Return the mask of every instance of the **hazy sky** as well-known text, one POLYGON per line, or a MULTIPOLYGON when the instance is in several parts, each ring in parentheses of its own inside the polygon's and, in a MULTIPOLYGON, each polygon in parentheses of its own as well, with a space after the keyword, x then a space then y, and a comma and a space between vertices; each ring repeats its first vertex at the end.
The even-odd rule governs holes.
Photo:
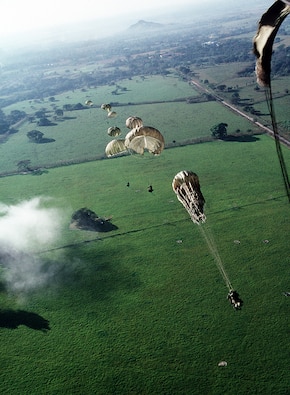
POLYGON ((251 9, 253 5, 260 4, 265 11, 275 0, 244 0, 238 3, 232 0, 148 0, 144 1, 134 0, 18 0, 0 0, 0 49, 8 48, 37 40, 44 42, 41 30, 46 31, 60 41, 74 41, 75 37, 81 37, 75 32, 80 32, 80 28, 76 28, 73 24, 79 22, 100 20, 94 26, 92 39, 108 36, 124 30, 132 24, 142 19, 163 23, 180 22, 181 11, 191 21, 197 18, 204 18, 221 15, 225 12, 231 12, 238 9, 251 9), (63 32, 58 28, 64 25, 63 32))
MULTIPOLYGON (((0 0, 0 36, 6 36, 12 33, 31 30, 37 28, 49 27, 53 25, 57 25, 92 19, 112 17, 119 15, 138 13, 142 14, 142 11, 158 9, 167 9, 173 6, 177 7, 182 4, 199 4, 200 0, 148 0, 141 2, 137 0, 110 0, 106 1, 98 0, 51 0, 47 1, 39 0, 0 0)), ((204 2, 212 1, 214 0, 201 0, 204 2)))

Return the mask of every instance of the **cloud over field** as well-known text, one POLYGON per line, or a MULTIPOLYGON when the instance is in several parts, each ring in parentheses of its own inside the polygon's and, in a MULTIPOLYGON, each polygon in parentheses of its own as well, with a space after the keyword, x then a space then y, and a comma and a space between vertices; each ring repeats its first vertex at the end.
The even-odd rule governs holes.
POLYGON ((60 209, 48 207, 51 203, 50 199, 37 197, 12 206, 8 206, 0 203, 0 263, 3 270, 2 276, 8 289, 14 292, 24 292, 41 286, 47 283, 53 274, 49 268, 35 252, 45 249, 49 249, 60 236, 62 225, 62 217, 60 209))

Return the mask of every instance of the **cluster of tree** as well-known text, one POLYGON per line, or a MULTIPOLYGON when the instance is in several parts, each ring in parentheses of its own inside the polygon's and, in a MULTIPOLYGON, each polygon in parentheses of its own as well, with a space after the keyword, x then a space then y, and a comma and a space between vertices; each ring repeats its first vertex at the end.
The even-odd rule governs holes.
POLYGON ((63 109, 64 111, 68 111, 81 110, 89 108, 80 103, 76 103, 78 104, 67 104, 63 105, 63 109))
POLYGON ((0 134, 4 134, 11 130, 15 124, 16 124, 20 121, 26 118, 26 113, 23 111, 16 110, 12 110, 9 115, 5 115, 5 114, 0 108, 0 134))
POLYGON ((56 140, 49 138, 45 138, 43 133, 37 130, 32 130, 27 133, 27 138, 28 136, 29 141, 40 144, 41 143, 46 143, 53 142, 56 140))
POLYGON ((212 136, 217 139, 225 139, 227 136, 227 130, 228 124, 224 123, 220 123, 211 127, 210 131, 212 136))
POLYGON ((28 137, 30 141, 37 143, 40 143, 42 140, 44 135, 45 134, 37 130, 32 130, 27 133, 27 137, 28 137))

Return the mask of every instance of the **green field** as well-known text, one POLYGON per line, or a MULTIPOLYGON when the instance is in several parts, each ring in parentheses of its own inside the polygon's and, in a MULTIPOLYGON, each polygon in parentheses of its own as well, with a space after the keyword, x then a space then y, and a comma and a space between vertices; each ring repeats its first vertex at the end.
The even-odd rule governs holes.
MULTIPOLYGON (((213 142, 166 149, 158 157, 134 155, 50 169, 40 176, 20 175, 0 178, 1 202, 12 206, 38 196, 51 197, 44 204, 59 210, 62 225, 60 237, 51 244, 34 248, 35 263, 47 281, 37 288, 21 293, 7 287, 4 278, 7 269, 3 269, 0 282, 1 380, 1 393, 10 395, 29 394, 167 395, 210 394, 214 395, 235 394, 289 395, 289 300, 282 292, 289 291, 289 205, 284 189, 273 140, 264 134, 248 142, 213 142), (185 169, 198 173, 206 204, 205 232, 212 233, 227 274, 244 301, 242 311, 234 311, 226 298, 228 290, 198 226, 192 222, 172 191, 171 182, 176 173, 185 169), (86 206, 102 217, 110 217, 118 229, 108 233, 99 233, 68 230, 72 212, 86 206), (4 318, 6 313, 17 314, 18 309, 49 321, 50 330, 44 332, 24 324, 17 329, 6 328, 4 318), (225 367, 218 367, 218 363, 224 360, 229 364, 225 367), (149 184, 153 186, 153 194, 146 191, 149 184)), ((100 154, 109 139, 106 135, 107 121, 99 107, 73 113, 76 118, 46 129, 45 136, 55 138, 55 143, 35 145, 26 141, 29 124, 25 125, 0 148, 10 167, 16 160, 29 159, 39 164, 100 154), (99 139, 92 144, 94 133, 98 133, 99 139), (94 123, 101 129, 91 130, 94 123)), ((182 140, 205 135, 205 129, 218 122, 228 122, 230 130, 248 128, 250 124, 215 103, 195 104, 165 103, 156 105, 123 106, 118 108, 118 117, 123 123, 132 110, 138 108, 136 113, 166 133, 166 140, 182 140)), ((286 164, 290 161, 290 151, 283 148, 286 164)), ((1 167, 7 165, 1 156, 1 167)))
POLYGON ((177 99, 196 96, 197 92, 187 83, 173 77, 153 77, 143 80, 121 81, 118 85, 128 87, 128 92, 115 96, 121 105, 112 108, 117 112, 117 117, 112 119, 107 118, 107 112, 100 109, 100 102, 112 102, 116 99, 110 92, 113 87, 103 87, 87 92, 78 92, 56 96, 54 104, 48 101, 33 104, 26 102, 4 108, 7 113, 15 109, 22 110, 31 115, 36 111, 45 108, 49 119, 57 125, 52 126, 40 127, 34 122, 26 122, 17 128, 18 132, 10 136, 4 144, 0 144, 0 172, 9 172, 17 170, 17 162, 30 159, 33 166, 49 166, 75 160, 84 160, 104 156, 105 148, 111 139, 107 134, 107 129, 114 125, 118 126, 122 132, 120 138, 124 138, 128 130, 125 125, 126 119, 130 116, 138 116, 142 118, 145 125, 152 126, 160 130, 164 137, 166 143, 179 143, 201 137, 211 137, 210 128, 217 123, 224 122, 228 124, 228 133, 232 133, 239 129, 243 132, 253 128, 252 124, 246 120, 230 112, 217 102, 211 102, 187 104, 186 102, 171 102, 177 99), (65 111, 63 119, 53 121, 54 111, 52 107, 62 108, 64 104, 84 103, 88 98, 93 100, 100 99, 93 108, 76 111, 65 111), (31 143, 27 137, 27 132, 36 129, 44 133, 45 138, 54 139, 55 142, 40 144, 31 143), (151 104, 143 104, 147 102, 158 102, 151 104))

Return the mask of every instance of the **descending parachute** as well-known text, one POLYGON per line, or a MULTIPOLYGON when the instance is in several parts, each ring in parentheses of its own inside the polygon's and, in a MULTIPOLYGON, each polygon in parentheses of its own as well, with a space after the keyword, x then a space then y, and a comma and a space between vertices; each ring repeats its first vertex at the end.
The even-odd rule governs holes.
POLYGON ((123 139, 114 139, 107 144, 105 151, 107 157, 112 157, 127 153, 128 152, 126 147, 125 144, 125 140, 123 139))
POLYGON ((290 2, 277 0, 263 15, 259 23, 259 27, 255 37, 254 38, 254 52, 257 57, 256 66, 257 81, 260 85, 270 87, 271 60, 273 51, 273 43, 280 26, 284 20, 290 13, 290 2))
POLYGON ((125 144, 128 149, 140 154, 144 154, 144 149, 155 155, 159 155, 164 148, 165 143, 164 138, 160 131, 152 127, 148 126, 141 126, 131 130, 126 136, 125 140, 125 144))
POLYGON ((85 105, 90 106, 90 107, 93 106, 93 102, 90 100, 86 100, 85 103, 85 105))
POLYGON ((200 189, 199 178, 194 172, 190 171, 182 171, 177 173, 173 180, 172 185, 173 190, 176 194, 178 199, 186 209, 191 218, 194 223, 200 224, 201 222, 205 222, 206 218, 203 208, 204 208, 205 200, 200 189))
POLYGON ((109 136, 116 137, 114 136, 118 136, 122 133, 121 132, 120 128, 116 126, 111 126, 113 127, 109 127, 107 132, 109 136))
POLYGON ((111 105, 109 104, 102 104, 101 107, 101 109, 105 110, 109 112, 111 109, 111 105))
POLYGON ((254 52, 257 58, 256 63, 256 69, 257 81, 261 86, 265 87, 266 98, 271 118, 277 154, 279 161, 286 193, 290 204, 290 182, 281 146, 280 137, 275 114, 271 84, 271 61, 273 50, 273 45, 275 38, 280 26, 284 20, 290 13, 290 1, 278 0, 262 15, 261 21, 260 19, 258 30, 254 38, 254 52))
POLYGON ((126 123, 126 127, 130 129, 133 129, 138 127, 143 126, 143 122, 141 118, 137 117, 133 116, 135 117, 130 116, 132 117, 127 118, 126 123))
MULTIPOLYGON (((182 171, 177 173, 173 180, 172 185, 173 190, 176 194, 178 199, 188 212, 193 222, 199 225, 207 220, 203 210, 205 201, 200 189, 199 179, 195 172, 189 171, 182 171)), ((215 263, 230 293, 231 292, 235 292, 226 271, 213 236, 209 228, 205 225, 198 226, 215 261, 215 263)), ((234 306, 236 310, 241 308, 242 302, 239 298, 239 304, 234 306)), ((238 302, 235 299, 235 304, 238 302)))
POLYGON ((107 116, 109 117, 107 118, 115 118, 117 115, 118 114, 114 111, 109 111, 107 116))

